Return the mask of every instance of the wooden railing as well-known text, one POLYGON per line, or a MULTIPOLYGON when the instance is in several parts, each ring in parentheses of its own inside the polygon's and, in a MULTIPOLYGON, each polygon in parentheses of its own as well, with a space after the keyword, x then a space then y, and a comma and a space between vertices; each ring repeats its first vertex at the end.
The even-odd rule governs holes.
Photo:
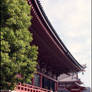
POLYGON ((35 86, 28 84, 22 84, 20 83, 16 86, 15 91, 18 92, 50 92, 50 90, 49 90, 35 86))

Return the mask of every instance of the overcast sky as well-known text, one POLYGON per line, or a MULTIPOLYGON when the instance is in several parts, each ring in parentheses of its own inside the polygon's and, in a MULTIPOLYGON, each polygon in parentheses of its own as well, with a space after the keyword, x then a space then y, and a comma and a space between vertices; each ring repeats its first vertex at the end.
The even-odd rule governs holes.
POLYGON ((91 86, 91 0, 40 0, 43 7, 45 11, 45 12, 54 28, 66 46, 72 54, 77 60, 80 64, 86 64, 87 66, 86 71, 85 71, 83 76, 81 72, 79 75, 79 76, 84 83, 85 86, 91 86))

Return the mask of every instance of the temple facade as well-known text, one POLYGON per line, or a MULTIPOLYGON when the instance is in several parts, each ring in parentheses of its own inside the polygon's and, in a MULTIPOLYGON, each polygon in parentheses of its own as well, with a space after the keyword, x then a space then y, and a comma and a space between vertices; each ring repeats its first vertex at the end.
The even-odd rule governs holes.
POLYGON ((42 7, 39 1, 40 0, 28 0, 28 4, 31 6, 32 24, 29 30, 33 35, 34 40, 33 41, 31 44, 34 44, 38 46, 39 50, 38 49, 39 53, 38 58, 37 72, 34 76, 31 83, 27 84, 21 84, 20 82, 18 86, 17 84, 15 91, 18 92, 51 92, 49 91, 57 92, 58 90, 58 76, 62 75, 63 74, 77 73, 84 70, 84 67, 80 65, 77 61, 72 55, 66 47, 62 41, 58 36, 55 30, 49 21, 45 13, 44 12, 42 7))

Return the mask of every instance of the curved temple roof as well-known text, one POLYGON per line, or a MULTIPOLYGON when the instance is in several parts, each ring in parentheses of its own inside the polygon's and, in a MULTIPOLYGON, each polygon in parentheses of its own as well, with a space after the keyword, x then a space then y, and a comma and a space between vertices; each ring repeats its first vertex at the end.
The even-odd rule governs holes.
MULTIPOLYGON (((57 54, 59 59, 60 57, 60 62, 58 62, 58 59, 56 63, 56 60, 53 66, 58 63, 59 63, 62 65, 60 67, 60 65, 54 68, 56 68, 58 67, 57 71, 58 70, 60 74, 62 71, 62 67, 64 68, 62 64, 66 67, 64 70, 66 69, 68 70, 64 72, 76 72, 83 71, 84 67, 80 65, 77 61, 72 55, 66 47, 62 41, 59 37, 51 24, 46 15, 44 12, 39 0, 28 0, 28 2, 32 7, 32 11, 33 21, 32 25, 31 30, 40 30, 32 33, 36 34, 37 34, 37 33, 41 35, 39 39, 40 40, 44 39, 45 42, 45 40, 48 41, 47 44, 48 45, 50 46, 51 45, 53 50, 53 48, 54 48, 56 52, 57 53, 52 55, 53 59, 55 55, 55 58, 57 54), (44 30, 44 33, 40 31, 43 30, 44 30), (60 55, 62 54, 62 56, 58 56, 60 55), (46 36, 47 34, 48 36, 48 37, 46 36), (63 59, 61 58, 64 57, 63 59), (41 38, 42 36, 43 38, 41 38), (44 37, 43 36, 44 34, 44 37), (50 45, 49 44, 50 42, 50 45), (59 53, 60 52, 62 53, 59 53), (64 62, 65 61, 67 62, 64 62)), ((45 44, 44 46, 46 45, 43 41, 43 44, 45 44)), ((54 58, 53 60, 52 64, 54 62, 54 58)), ((44 47, 43 47, 43 48, 47 49, 44 47)), ((37 37, 36 39, 38 39, 37 37)), ((44 55, 46 55, 45 53, 44 55)))

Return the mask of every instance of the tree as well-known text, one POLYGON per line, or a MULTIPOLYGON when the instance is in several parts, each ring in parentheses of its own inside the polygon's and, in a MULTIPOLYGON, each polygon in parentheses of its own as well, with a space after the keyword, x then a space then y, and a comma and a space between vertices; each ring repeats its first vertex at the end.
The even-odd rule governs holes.
POLYGON ((30 16, 30 7, 27 2, 27 0, 0 0, 0 9, 1 7, 0 13, 2 16, 0 18, 1 21, 0 26, 1 30, 0 35, 1 35, 0 37, 1 47, 0 51, 1 55, 1 61, 0 74, 1 78, 0 89, 8 90, 7 89, 13 90, 17 83, 20 82, 25 83, 29 83, 31 78, 32 78, 34 73, 35 73, 36 69, 37 61, 38 50, 37 46, 34 45, 30 46, 30 42, 32 42, 33 38, 32 39, 32 35, 28 30, 28 29, 31 24, 30 19, 31 21, 32 16, 30 16), (21 75, 21 77, 16 76, 18 75, 21 75))

